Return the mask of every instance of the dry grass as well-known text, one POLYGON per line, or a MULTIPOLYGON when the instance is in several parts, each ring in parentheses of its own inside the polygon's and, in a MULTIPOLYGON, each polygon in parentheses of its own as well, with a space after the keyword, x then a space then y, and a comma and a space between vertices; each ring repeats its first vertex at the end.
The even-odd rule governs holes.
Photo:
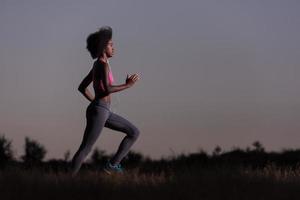
POLYGON ((270 164, 263 168, 264 169, 259 169, 253 170, 245 168, 240 170, 241 175, 247 176, 249 178, 264 178, 273 181, 281 183, 298 183, 300 180, 300 167, 293 168, 291 167, 279 167, 274 164, 270 164))
POLYGON ((0 199, 83 199, 87 200, 92 199, 184 199, 232 199, 300 199, 300 168, 293 169, 288 167, 282 168, 273 165, 269 165, 262 169, 240 168, 234 168, 229 166, 209 167, 202 167, 196 166, 183 169, 177 170, 172 173, 163 171, 160 173, 142 173, 137 169, 128 170, 126 174, 122 175, 107 175, 103 172, 86 170, 81 172, 75 177, 71 177, 70 174, 63 172, 48 172, 46 173, 41 170, 31 170, 9 169, 0 171, 0 188, 1 194, 0 199))

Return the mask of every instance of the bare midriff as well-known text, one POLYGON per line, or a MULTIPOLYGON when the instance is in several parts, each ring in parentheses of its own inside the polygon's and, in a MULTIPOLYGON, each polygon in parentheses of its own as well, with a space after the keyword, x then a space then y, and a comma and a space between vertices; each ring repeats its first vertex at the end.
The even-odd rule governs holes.
POLYGON ((100 99, 110 104, 111 102, 111 98, 110 94, 104 97, 98 99, 100 99))

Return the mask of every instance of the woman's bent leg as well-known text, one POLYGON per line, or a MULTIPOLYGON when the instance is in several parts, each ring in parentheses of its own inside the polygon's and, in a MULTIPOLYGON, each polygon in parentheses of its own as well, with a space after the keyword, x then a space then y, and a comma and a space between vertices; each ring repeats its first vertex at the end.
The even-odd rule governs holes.
POLYGON ((121 142, 117 151, 115 155, 110 159, 110 163, 114 165, 116 165, 120 163, 122 159, 126 156, 129 151, 130 148, 137 139, 140 133, 139 129, 135 126, 129 121, 121 116, 115 113, 111 112, 110 115, 105 124, 105 127, 125 133, 126 133, 126 135, 121 142))
POLYGON ((87 156, 88 155, 101 132, 107 119, 109 115, 109 111, 105 108, 97 106, 93 106, 95 107, 89 107, 86 112, 86 115, 87 123, 81 145, 80 146, 73 158, 71 162, 72 170, 72 175, 73 175, 77 174, 82 164, 87 156))

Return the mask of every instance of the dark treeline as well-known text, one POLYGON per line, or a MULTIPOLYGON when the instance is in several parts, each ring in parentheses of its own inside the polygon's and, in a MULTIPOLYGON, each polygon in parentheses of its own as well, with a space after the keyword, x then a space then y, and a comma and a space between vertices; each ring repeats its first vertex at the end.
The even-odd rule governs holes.
MULTIPOLYGON (((180 154, 154 160, 148 157, 146 157, 141 153, 131 150, 123 160, 122 163, 127 169, 136 168, 145 173, 152 173, 164 171, 171 171, 175 172, 184 168, 195 168, 200 166, 207 167, 222 167, 226 166, 231 168, 245 166, 255 169, 258 168, 262 168, 271 163, 283 167, 288 166, 293 168, 299 166, 300 154, 300 149, 285 149, 280 152, 266 152, 264 146, 258 141, 254 141, 250 149, 250 147, 243 149, 236 147, 229 151, 223 151, 220 146, 216 146, 211 155, 202 150, 198 152, 187 154, 180 154)), ((71 157, 71 153, 68 149, 64 155, 64 159, 52 159, 45 161, 44 160, 47 151, 45 147, 35 140, 25 137, 24 154, 20 156, 20 160, 17 159, 13 153, 12 148, 12 142, 3 135, 0 135, 0 170, 12 166, 26 170, 35 168, 39 169, 55 171, 68 171, 71 157)), ((98 170, 103 167, 106 162, 113 155, 105 153, 105 151, 95 147, 91 154, 90 158, 83 164, 81 170, 98 170)))

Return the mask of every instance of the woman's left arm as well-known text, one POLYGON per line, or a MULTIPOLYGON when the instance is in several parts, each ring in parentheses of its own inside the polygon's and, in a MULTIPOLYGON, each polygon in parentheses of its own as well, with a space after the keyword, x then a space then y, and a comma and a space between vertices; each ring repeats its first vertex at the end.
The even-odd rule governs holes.
POLYGON ((92 82, 93 74, 93 67, 88 74, 82 81, 79 86, 78 89, 89 101, 93 101, 94 99, 93 95, 92 94, 87 87, 88 87, 88 85, 92 82))

